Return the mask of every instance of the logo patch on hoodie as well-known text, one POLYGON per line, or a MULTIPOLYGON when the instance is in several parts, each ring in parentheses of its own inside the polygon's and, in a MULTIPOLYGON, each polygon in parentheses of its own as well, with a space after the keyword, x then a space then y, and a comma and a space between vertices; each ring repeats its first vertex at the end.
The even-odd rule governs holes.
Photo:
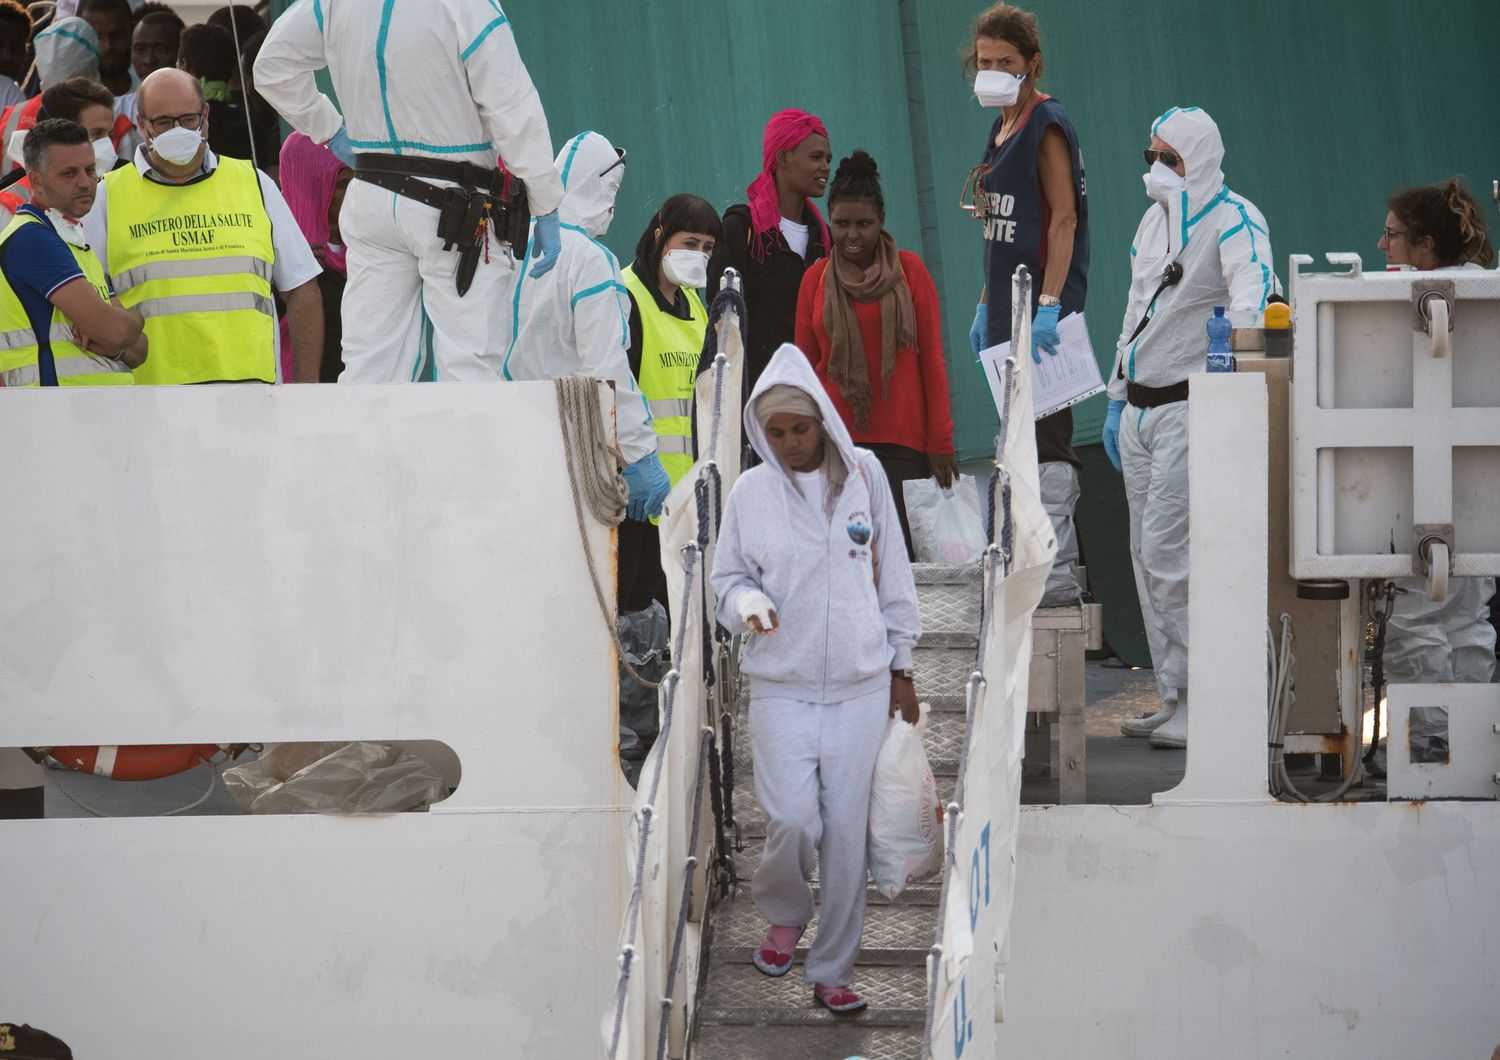
POLYGON ((846 528, 849 537, 855 544, 863 546, 869 543, 873 534, 873 530, 861 517, 864 513, 858 513, 852 517, 846 528))

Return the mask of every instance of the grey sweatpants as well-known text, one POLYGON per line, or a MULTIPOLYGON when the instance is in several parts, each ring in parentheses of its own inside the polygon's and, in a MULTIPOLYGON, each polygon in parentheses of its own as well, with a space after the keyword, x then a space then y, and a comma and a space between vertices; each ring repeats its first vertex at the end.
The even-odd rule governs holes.
POLYGON ((1048 577, 1040 607, 1064 606, 1076 603, 1082 595, 1076 572, 1080 557, 1075 518, 1076 507, 1080 496, 1078 472, 1069 462, 1049 461, 1039 465, 1039 479, 1040 499, 1053 527, 1059 548, 1048 577))
POLYGON ((835 704, 818 704, 780 698, 756 698, 753 684, 749 716, 756 789, 768 819, 764 854, 752 881, 752 898, 771 925, 805 926, 813 916, 813 897, 809 886, 817 850, 821 892, 819 926, 806 960, 805 975, 810 982, 827 985, 850 985, 864 921, 866 890, 866 852, 871 782, 889 711, 889 684, 875 692, 835 704))

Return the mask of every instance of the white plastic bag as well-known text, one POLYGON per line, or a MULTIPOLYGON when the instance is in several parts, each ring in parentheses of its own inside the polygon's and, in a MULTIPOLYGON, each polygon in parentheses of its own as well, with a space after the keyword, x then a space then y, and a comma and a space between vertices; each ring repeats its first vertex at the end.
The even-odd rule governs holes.
POLYGON ((362 741, 335 743, 293 743, 269 744, 260 758, 224 771, 223 782, 238 805, 251 814, 280 814, 313 813, 349 815, 392 813, 423 809, 445 797, 448 789, 441 775, 422 758, 391 744, 362 741))
POLYGON ((987 545, 979 502, 979 494, 972 476, 959 476, 950 490, 943 490, 934 478, 906 481, 903 486, 907 514, 917 561, 925 563, 962 564, 978 562, 987 545))
POLYGON ((897 716, 888 722, 887 732, 877 758, 871 795, 868 841, 868 864, 877 890, 889 900, 897 896, 910 882, 937 871, 942 865, 943 842, 941 812, 937 789, 921 740, 929 708, 923 702, 919 721, 915 727, 897 716))

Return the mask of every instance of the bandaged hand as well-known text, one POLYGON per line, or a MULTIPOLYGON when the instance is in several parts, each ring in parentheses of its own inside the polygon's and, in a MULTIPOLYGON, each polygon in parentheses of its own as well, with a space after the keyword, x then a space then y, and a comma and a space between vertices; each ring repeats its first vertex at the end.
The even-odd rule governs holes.
POLYGON ((756 633, 768 634, 780 627, 774 604, 763 592, 753 590, 743 594, 738 601, 738 612, 741 619, 756 633))

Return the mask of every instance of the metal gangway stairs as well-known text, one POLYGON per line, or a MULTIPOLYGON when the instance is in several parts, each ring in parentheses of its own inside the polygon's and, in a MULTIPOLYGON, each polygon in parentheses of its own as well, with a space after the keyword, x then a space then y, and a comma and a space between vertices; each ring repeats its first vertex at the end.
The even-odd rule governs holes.
MULTIPOLYGON (((914 883, 892 902, 871 894, 855 983, 871 1004, 860 1014, 841 1018, 815 1008, 799 970, 775 980, 755 972, 748 955, 765 930, 748 893, 765 837, 747 745, 746 695, 736 672, 737 645, 716 622, 708 577, 724 503, 738 472, 745 307, 732 271, 711 312, 713 364, 700 378, 697 397, 698 460, 667 500, 661 527, 663 564, 672 603, 671 668, 660 684, 661 732, 643 767, 626 842, 627 888, 615 955, 617 988, 599 1027, 607 1058, 762 1057, 955 1057, 992 1054, 1003 1007, 1003 962, 1013 897, 1032 620, 1056 551, 1056 541, 1039 497, 1027 359, 1005 361, 995 472, 987 489, 989 545, 976 567, 919 567, 916 573, 924 631, 915 659, 919 696, 932 706, 925 744, 945 804, 943 868, 933 879, 914 883)), ((1012 280, 1013 305, 1029 305, 1030 277, 1023 267, 1012 280)), ((1014 349, 1030 348, 1030 314, 1015 312, 1014 349)))
MULTIPOLYGON (((798 964, 781 979, 766 978, 753 967, 748 956, 764 935, 765 923, 750 898, 750 883, 765 841, 765 821, 756 798, 748 738, 735 741, 733 807, 742 846, 735 855, 740 887, 714 909, 706 986, 692 1055, 707 1060, 857 1056, 898 1060, 921 1057, 928 996, 926 962, 939 928, 940 877, 912 883, 892 901, 869 888, 863 942, 854 986, 871 1002, 866 1013, 843 1018, 813 1005, 799 966, 818 927, 816 916, 798 950, 798 964)), ((974 670, 980 624, 981 566, 916 565, 915 569, 924 633, 914 656, 919 696, 932 707, 923 741, 944 803, 951 801, 964 743, 966 685, 974 670)), ((740 733, 747 732, 746 695, 738 701, 740 733)))

